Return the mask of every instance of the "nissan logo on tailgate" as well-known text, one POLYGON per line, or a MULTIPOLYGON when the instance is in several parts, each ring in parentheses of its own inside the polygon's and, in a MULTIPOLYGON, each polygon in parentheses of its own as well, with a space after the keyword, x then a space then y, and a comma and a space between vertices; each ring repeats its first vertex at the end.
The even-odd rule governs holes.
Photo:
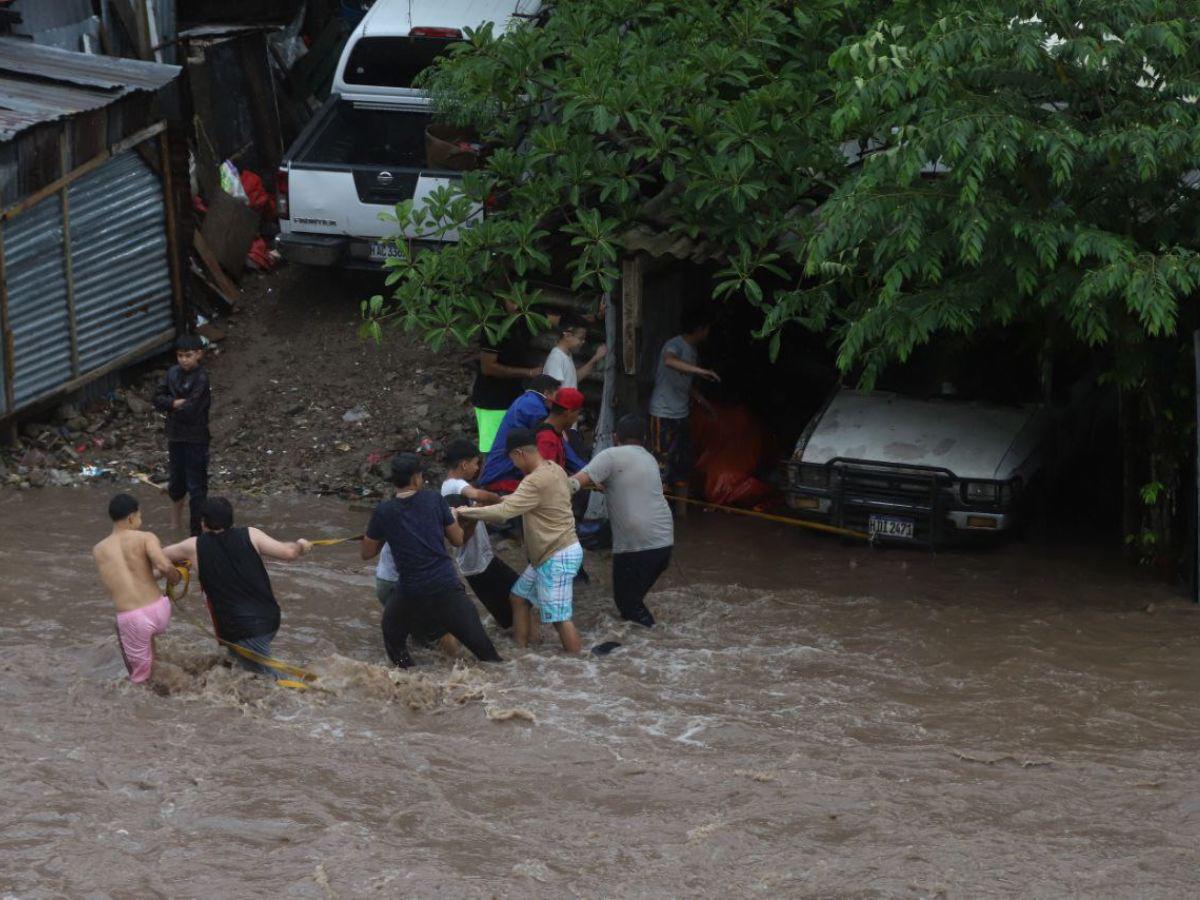
POLYGON ((385 186, 390 185, 393 181, 393 175, 387 171, 383 171, 377 174, 376 179, 379 184, 385 186))

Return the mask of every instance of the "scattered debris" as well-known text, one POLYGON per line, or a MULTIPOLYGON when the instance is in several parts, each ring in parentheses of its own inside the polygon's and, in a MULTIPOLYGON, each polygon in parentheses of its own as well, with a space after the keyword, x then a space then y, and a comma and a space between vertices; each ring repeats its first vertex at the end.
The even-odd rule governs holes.
MULTIPOLYGON (((387 492, 386 470, 392 454, 415 450, 431 457, 431 469, 436 470, 440 448, 456 437, 475 435, 475 425, 469 397, 476 356, 468 349, 452 346, 435 353, 417 337, 395 329, 380 346, 357 338, 358 299, 379 290, 366 275, 334 288, 307 270, 284 267, 271 274, 246 274, 239 311, 221 319, 219 348, 209 350, 205 362, 214 386, 210 490, 250 494, 286 491, 335 495, 369 505, 387 492)), ((163 418, 149 402, 171 359, 164 355, 155 366, 130 375, 130 383, 99 402, 63 405, 40 421, 23 423, 18 444, 0 448, 0 483, 19 489, 55 484, 113 484, 114 488, 144 482, 162 491, 167 479, 163 418)))

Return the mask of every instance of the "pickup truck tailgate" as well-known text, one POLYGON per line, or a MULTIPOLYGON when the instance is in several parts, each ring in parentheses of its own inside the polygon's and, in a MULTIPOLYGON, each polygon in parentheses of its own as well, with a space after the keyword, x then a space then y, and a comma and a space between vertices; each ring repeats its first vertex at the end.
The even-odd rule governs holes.
MULTIPOLYGON (((433 192, 457 182, 462 173, 429 166, 426 155, 426 128, 432 120, 428 100, 354 103, 333 95, 289 150, 283 165, 288 194, 288 217, 281 217, 280 250, 289 260, 320 265, 371 264, 393 251, 380 241, 398 235, 396 224, 381 219, 381 215, 393 213, 396 204, 411 199, 419 209, 433 192)), ((422 229, 407 228, 404 236, 417 240, 451 242, 459 240, 457 227, 439 235, 432 226, 422 229)))
MULTIPOLYGON (((395 204, 411 197, 419 207, 435 188, 452 184, 459 176, 446 173, 392 171, 386 168, 347 171, 334 169, 294 167, 289 172, 290 230, 317 234, 340 235, 362 238, 378 238, 396 236, 396 224, 381 220, 380 214, 392 212, 395 204)), ((445 240, 457 240, 457 232, 456 228, 445 235, 445 240)), ((407 237, 422 238, 421 234, 407 233, 407 237)))

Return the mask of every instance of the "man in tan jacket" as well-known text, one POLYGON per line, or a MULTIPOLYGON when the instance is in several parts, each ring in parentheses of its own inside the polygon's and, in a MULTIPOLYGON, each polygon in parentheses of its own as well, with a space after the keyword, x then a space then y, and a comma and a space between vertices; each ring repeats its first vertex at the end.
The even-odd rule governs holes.
POLYGON ((572 592, 574 579, 583 561, 583 551, 576 534, 567 475, 559 465, 541 457, 536 445, 537 437, 533 430, 512 430, 506 437, 505 448, 510 459, 524 476, 514 492, 495 505, 480 507, 459 507, 457 516, 498 524, 521 514, 526 548, 530 563, 511 590, 510 602, 513 609, 513 635, 518 646, 526 646, 529 640, 531 605, 538 608, 542 622, 553 624, 567 653, 580 653, 580 637, 572 622, 572 592))

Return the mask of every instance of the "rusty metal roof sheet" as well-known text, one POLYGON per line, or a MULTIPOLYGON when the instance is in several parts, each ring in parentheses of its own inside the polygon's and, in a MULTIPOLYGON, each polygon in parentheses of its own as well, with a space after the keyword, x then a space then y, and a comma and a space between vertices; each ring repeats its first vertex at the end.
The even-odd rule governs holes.
POLYGON ((655 258, 670 256, 680 260, 689 260, 696 262, 718 259, 721 255, 717 246, 711 242, 694 240, 685 235, 639 223, 627 229, 619 235, 618 240, 627 253, 644 252, 655 258))
POLYGON ((0 38, 0 140, 7 140, 29 127, 107 105, 132 92, 160 90, 182 71, 175 66, 68 51, 11 38, 0 38))

